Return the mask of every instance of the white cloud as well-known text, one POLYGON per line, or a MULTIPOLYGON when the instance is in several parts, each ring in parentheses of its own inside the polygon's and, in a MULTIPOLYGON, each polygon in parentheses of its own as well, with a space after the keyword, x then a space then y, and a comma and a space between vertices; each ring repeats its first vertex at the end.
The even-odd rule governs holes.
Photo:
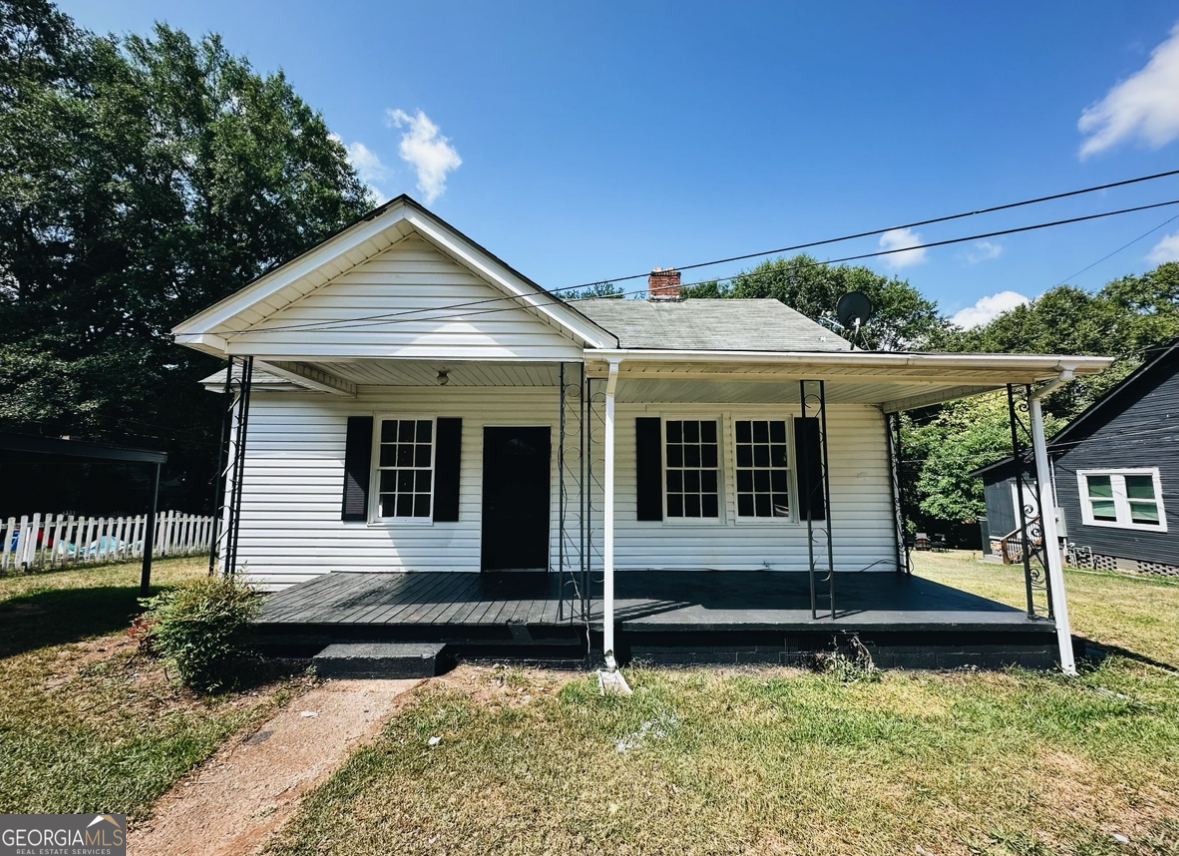
POLYGON ((967 329, 984 325, 999 315, 1016 307, 1030 302, 1029 298, 1016 292, 1008 290, 993 295, 981 297, 973 306, 964 308, 953 315, 951 321, 957 326, 967 329))
POLYGON ((1179 231, 1161 239, 1151 250, 1146 257, 1152 264, 1161 264, 1174 261, 1179 261, 1179 231))
POLYGON ((331 134, 332 138, 344 146, 350 163, 356 171, 358 176, 372 194, 378 205, 386 201, 389 197, 378 187, 378 183, 387 181, 394 174, 394 170, 383 163, 375 153, 359 141, 347 144, 337 134, 331 134))
MULTIPOLYGON (((879 240, 879 246, 885 250, 895 250, 918 246, 922 242, 921 235, 907 228, 890 230, 882 234, 879 240)), ((921 263, 925 260, 926 249, 916 249, 906 252, 897 252, 881 257, 885 264, 898 269, 921 263)))
POLYGON ((1145 67, 1114 86, 1101 101, 1083 110, 1077 128, 1088 137, 1082 144, 1079 154, 1082 159, 1133 138, 1138 138, 1155 149, 1179 137, 1179 23, 1172 28, 1169 38, 1154 49, 1145 67))
POLYGON ((414 117, 399 109, 386 111, 391 126, 408 128, 401 138, 399 149, 400 157, 414 167, 417 175, 417 187, 424 194, 426 203, 431 203, 445 191, 447 175, 459 167, 463 162, 447 137, 441 135, 438 127, 419 109, 414 117))
POLYGON ((1004 247, 1000 244, 984 240, 973 243, 973 248, 966 251, 963 257, 968 264, 976 264, 985 261, 997 258, 1003 253, 1004 247))

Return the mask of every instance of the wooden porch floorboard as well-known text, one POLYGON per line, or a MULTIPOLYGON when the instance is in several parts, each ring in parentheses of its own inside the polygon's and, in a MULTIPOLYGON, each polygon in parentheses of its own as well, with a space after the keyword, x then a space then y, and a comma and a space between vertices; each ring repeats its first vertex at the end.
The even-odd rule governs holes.
MULTIPOLYGON (((1051 629, 1051 621, 1027 618, 1024 611, 922 578, 883 573, 840 574, 836 579, 836 618, 821 613, 817 621, 811 618, 808 574, 786 572, 621 571, 616 574, 616 613, 620 628, 635 632, 712 629, 813 631, 824 626, 846 629, 920 629, 1035 630, 1051 629)), ((519 624, 538 626, 569 625, 560 616, 561 581, 557 574, 424 572, 420 573, 333 572, 267 596, 257 623, 268 625, 397 625, 486 627, 519 624)), ((591 625, 601 626, 601 581, 593 589, 591 625)))

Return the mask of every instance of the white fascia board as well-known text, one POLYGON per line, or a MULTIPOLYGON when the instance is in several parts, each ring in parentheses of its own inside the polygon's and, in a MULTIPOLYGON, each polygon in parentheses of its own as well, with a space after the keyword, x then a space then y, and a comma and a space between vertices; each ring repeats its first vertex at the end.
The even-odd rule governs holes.
POLYGON ((604 361, 619 359, 625 362, 676 363, 757 364, 807 367, 820 370, 824 368, 973 369, 998 375, 1018 373, 1021 377, 1029 374, 1046 379, 1065 371, 1081 374, 1095 374, 1114 362, 1111 357, 1048 355, 1003 354, 950 354, 861 351, 807 352, 770 352, 746 351, 608 349, 586 351, 587 360, 598 358, 604 361))
POLYGON ((519 305, 525 305, 542 314, 561 328, 572 334, 592 349, 608 348, 617 345, 617 338, 604 329, 572 310, 557 298, 525 281, 472 245, 459 234, 434 218, 427 218, 414 210, 406 218, 416 231, 452 258, 485 280, 495 285, 508 294, 522 298, 519 305))
POLYGON ((174 333, 174 342, 215 356, 224 356, 228 348, 228 344, 224 338, 213 334, 174 333))
POLYGON ((405 219, 406 203, 401 203, 391 207, 372 219, 358 223, 267 274, 174 327, 172 333, 178 337, 186 334, 203 333, 216 328, 243 310, 276 293, 295 281, 311 273, 360 244, 395 227, 397 223, 405 219))

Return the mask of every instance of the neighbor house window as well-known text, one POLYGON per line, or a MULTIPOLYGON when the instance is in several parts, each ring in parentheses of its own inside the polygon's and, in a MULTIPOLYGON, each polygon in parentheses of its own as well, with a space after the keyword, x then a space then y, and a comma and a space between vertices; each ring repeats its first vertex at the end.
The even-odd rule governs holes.
POLYGON ((382 518, 429 519, 431 515, 433 482, 434 444, 433 421, 428 419, 387 419, 381 421, 378 456, 378 516, 382 518))
POLYGON ((666 420, 666 498, 668 518, 719 518, 719 462, 718 424, 716 420, 666 420))
POLYGON ((767 518, 772 517, 788 517, 790 513, 787 441, 787 428, 785 420, 738 420, 734 422, 735 440, 737 513, 741 517, 767 518))
POLYGON ((1078 475, 1083 523, 1090 525, 1165 531, 1166 525, 1158 468, 1142 469, 1080 471, 1078 475))

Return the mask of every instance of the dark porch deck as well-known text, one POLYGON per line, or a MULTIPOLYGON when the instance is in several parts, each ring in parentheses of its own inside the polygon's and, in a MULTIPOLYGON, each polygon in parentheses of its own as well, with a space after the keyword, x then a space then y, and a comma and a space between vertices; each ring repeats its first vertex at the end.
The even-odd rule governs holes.
MULTIPOLYGON (((803 572, 630 571, 616 573, 616 616, 621 628, 661 630, 739 629, 812 630, 819 624, 847 629, 874 628, 939 629, 948 626, 1024 630, 1030 625, 1024 611, 923 578, 879 572, 836 576, 836 619, 821 611, 818 621, 811 618, 809 579, 803 572)), ((268 596, 258 623, 311 625, 560 626, 570 622, 560 614, 561 582, 556 574, 404 573, 333 572, 268 596)), ((594 589, 591 626, 601 626, 600 582, 594 589)))
MULTIPOLYGON (((784 660, 784 652, 829 649, 834 638, 857 634, 890 664, 944 665, 1019 662, 1029 665, 1050 664, 1054 635, 1051 621, 1028 618, 1024 611, 929 580, 886 573, 843 574, 836 577, 836 617, 811 618, 808 574, 779 572, 630 571, 616 573, 616 630, 621 654, 664 659, 670 651, 723 652, 723 657, 784 660)), ((470 651, 498 646, 565 648, 587 645, 585 628, 569 620, 568 594, 562 614, 560 578, 554 574, 517 574, 334 572, 268 596, 257 622, 263 634, 317 640, 390 638, 445 641, 470 651)), ((591 635, 601 635, 601 583, 592 591, 591 635)))

